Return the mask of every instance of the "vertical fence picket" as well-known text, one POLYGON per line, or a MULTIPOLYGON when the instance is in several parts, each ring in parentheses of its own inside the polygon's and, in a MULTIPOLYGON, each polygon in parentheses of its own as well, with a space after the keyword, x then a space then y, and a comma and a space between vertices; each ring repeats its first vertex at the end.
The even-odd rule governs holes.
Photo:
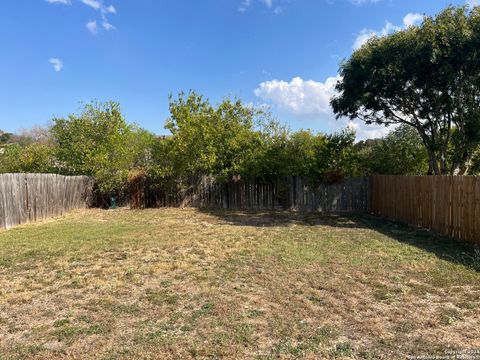
POLYGON ((371 180, 372 184, 371 189, 372 212, 377 215, 388 217, 435 231, 455 238, 480 244, 480 224, 478 220, 480 215, 480 181, 479 177, 465 176, 374 176, 371 180))
POLYGON ((93 185, 93 179, 82 176, 70 177, 48 174, 0 174, 0 229, 8 229, 17 225, 61 215, 70 210, 89 206, 90 202, 93 185))
POLYGON ((181 192, 178 186, 155 184, 150 181, 136 182, 131 183, 130 207, 134 209, 149 207, 180 207, 189 206, 232 209, 288 209, 306 211, 331 212, 369 212, 371 204, 371 183, 369 178, 353 179, 347 179, 340 183, 334 184, 317 183, 308 178, 296 177, 289 177, 270 183, 263 183, 255 179, 224 182, 216 182, 213 178, 205 177, 199 181, 194 181, 186 186, 189 190, 181 192), (198 183, 202 186, 194 185, 198 183))

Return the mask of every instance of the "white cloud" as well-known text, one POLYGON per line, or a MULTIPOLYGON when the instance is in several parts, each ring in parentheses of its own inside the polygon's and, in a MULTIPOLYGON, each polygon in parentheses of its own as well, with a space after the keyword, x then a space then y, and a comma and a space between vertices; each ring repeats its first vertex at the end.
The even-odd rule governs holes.
POLYGON ((92 34, 96 34, 98 31, 98 26, 96 21, 94 20, 89 22, 86 25, 87 30, 91 32, 92 34))
POLYGON ((378 30, 368 29, 362 29, 359 34, 357 34, 355 41, 353 45, 353 49, 356 50, 363 46, 369 40, 374 37, 378 37, 385 36, 394 32, 413 26, 419 25, 423 21, 424 17, 422 14, 416 13, 408 13, 403 19, 403 26, 399 26, 395 25, 388 21, 386 21, 385 25, 382 29, 378 30))
MULTIPOLYGON (((91 7, 96 10, 101 12, 101 26, 104 30, 109 31, 114 30, 116 26, 112 25, 107 17, 107 14, 116 14, 116 10, 113 5, 105 6, 101 0, 80 0, 85 4, 91 7)), ((95 20, 87 23, 86 26, 89 31, 93 34, 98 33, 100 24, 95 20)))
POLYGON ((466 0, 466 5, 472 8, 476 6, 479 6, 480 4, 480 0, 466 0))
POLYGON ((393 25, 393 24, 387 21, 382 29, 378 31, 370 29, 362 29, 360 33, 357 36, 355 41, 353 45, 353 49, 356 50, 363 46, 369 40, 374 37, 385 36, 396 31, 401 30, 401 27, 393 25))
MULTIPOLYGON (((116 8, 112 5, 105 5, 103 0, 77 0, 80 2, 96 11, 98 11, 101 15, 101 25, 105 31, 109 31, 115 29, 115 26, 108 21, 107 15, 117 13, 116 8)), ((91 21, 86 24, 86 28, 92 33, 95 34, 99 31, 99 26, 96 21, 91 21)), ((51 4, 71 4, 73 0, 44 0, 51 4)))
POLYGON ((61 4, 70 5, 71 3, 71 1, 69 0, 44 0, 48 3, 53 4, 61 4))
POLYGON ((109 31, 115 29, 115 27, 110 23, 109 22, 107 18, 105 17, 103 17, 102 26, 106 31, 109 31))
POLYGON ((289 82, 278 80, 274 80, 262 82, 254 92, 256 96, 264 100, 271 102, 282 110, 288 111, 294 115, 301 117, 309 117, 321 114, 328 114, 332 112, 329 105, 330 99, 335 93, 334 87, 339 77, 333 77, 329 78, 323 83, 310 80, 306 81, 299 77, 295 77, 289 82))
POLYGON ((260 0, 269 8, 271 8, 273 4, 273 0, 260 0))
MULTIPOLYGON (((109 14, 116 14, 116 9, 113 5, 105 6, 102 0, 81 0, 84 4, 96 10, 101 12, 102 21, 101 24, 104 30, 109 31, 115 29, 114 25, 110 23, 106 15, 109 14)), ((90 21, 86 26, 89 31, 93 34, 97 33, 99 29, 96 21, 90 21)))
POLYGON ((320 121, 327 125, 331 131, 337 131, 347 126, 355 129, 358 139, 381 137, 389 131, 383 126, 366 125, 359 120, 349 121, 346 119, 336 120, 330 105, 330 100, 336 93, 335 86, 340 77, 333 77, 327 78, 325 82, 318 82, 311 80, 304 80, 298 76, 294 78, 289 82, 278 80, 274 80, 262 82, 254 92, 256 96, 266 103, 271 105, 281 112, 291 115, 298 119, 306 121, 320 121))
POLYGON ((100 10, 102 7, 102 5, 100 1, 94 0, 81 0, 84 4, 91 7, 96 10, 100 10))
POLYGON ((107 13, 116 14, 116 10, 114 6, 113 5, 105 6, 102 0, 81 0, 82 3, 94 9, 94 10, 98 10, 105 14, 107 13))
POLYGON ((369 29, 362 29, 360 33, 357 36, 353 45, 353 49, 356 50, 360 48, 365 44, 372 38, 376 36, 377 32, 373 30, 369 29))
POLYGON ((49 61, 50 64, 52 65, 55 72, 60 72, 64 66, 62 61, 60 59, 56 58, 50 58, 49 61))
POLYGON ((409 13, 404 17, 403 22, 404 26, 407 28, 409 27, 418 25, 423 21, 424 17, 422 14, 416 13, 409 13))
MULTIPOLYGON (((281 4, 289 3, 292 0, 256 0, 257 1, 277 15, 281 14, 283 11, 283 7, 281 4)), ((242 0, 242 1, 240 5, 237 10, 240 12, 245 12, 253 5, 254 1, 254 0, 242 0)))
POLYGON ((354 120, 352 121, 348 121, 346 127, 353 129, 355 131, 357 140, 360 140, 381 138, 388 134, 391 131, 397 127, 396 125, 391 125, 387 127, 383 125, 368 125, 358 120, 354 120))
POLYGON ((367 4, 373 3, 377 3, 381 1, 382 0, 350 0, 350 2, 357 6, 367 4))
POLYGON ((112 5, 111 5, 107 7, 106 6, 105 11, 108 13, 116 14, 116 10, 114 6, 112 5))
POLYGON ((283 8, 280 6, 276 6, 278 7, 275 7, 273 11, 276 15, 280 15, 283 11, 283 8))
POLYGON ((247 11, 250 6, 251 6, 252 0, 244 0, 241 4, 238 9, 239 12, 243 12, 247 11))

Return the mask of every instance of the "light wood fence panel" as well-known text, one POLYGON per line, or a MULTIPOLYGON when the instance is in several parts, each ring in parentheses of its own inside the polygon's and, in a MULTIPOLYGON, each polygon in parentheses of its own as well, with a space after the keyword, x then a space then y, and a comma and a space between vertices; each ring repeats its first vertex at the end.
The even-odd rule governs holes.
POLYGON ((472 176, 374 176, 371 180, 372 210, 374 214, 400 220, 410 224, 433 230, 437 232, 457 239, 480 244, 480 178, 472 176))
POLYGON ((82 176, 64 176, 53 174, 0 174, 0 229, 8 229, 21 224, 45 219, 62 215, 70 210, 80 208, 85 208, 90 205, 92 198, 93 181, 90 177, 82 176))

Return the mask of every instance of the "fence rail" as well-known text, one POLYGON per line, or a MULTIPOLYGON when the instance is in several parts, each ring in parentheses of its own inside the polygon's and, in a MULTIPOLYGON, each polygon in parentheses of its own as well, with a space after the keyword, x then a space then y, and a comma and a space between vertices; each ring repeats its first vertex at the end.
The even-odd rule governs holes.
POLYGON ((466 176, 373 176, 372 181, 372 212, 377 215, 388 217, 406 222, 410 224, 420 226, 454 238, 480 244, 480 177, 466 176))
POLYGON ((270 183, 255 181, 241 181, 217 182, 210 178, 204 177, 197 181, 193 181, 183 190, 175 186, 167 186, 145 180, 140 180, 132 184, 131 191, 131 208, 136 209, 152 207, 183 207, 187 206, 232 209, 289 209, 305 211, 334 212, 370 212, 370 187, 368 178, 353 178, 334 184, 318 184, 309 179, 300 177, 289 177, 270 183))
POLYGON ((61 215, 72 209, 87 207, 90 203, 92 194, 93 182, 91 178, 84 176, 64 176, 52 174, 0 174, 0 229, 7 229, 22 224, 61 215))

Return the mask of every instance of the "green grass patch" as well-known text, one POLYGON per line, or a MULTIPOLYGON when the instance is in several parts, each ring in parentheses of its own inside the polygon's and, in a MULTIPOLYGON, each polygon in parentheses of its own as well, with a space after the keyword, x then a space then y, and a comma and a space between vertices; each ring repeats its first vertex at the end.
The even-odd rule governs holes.
POLYGON ((427 353, 441 354, 444 349, 479 347, 480 333, 470 325, 476 322, 480 299, 480 265, 478 249, 422 230, 368 216, 326 216, 288 212, 201 211, 190 209, 159 209, 138 211, 119 210, 115 211, 87 210, 42 223, 22 226, 0 234, 0 357, 8 359, 61 359, 66 357, 91 359, 214 358, 291 359, 296 358, 355 359, 400 358, 427 353))

